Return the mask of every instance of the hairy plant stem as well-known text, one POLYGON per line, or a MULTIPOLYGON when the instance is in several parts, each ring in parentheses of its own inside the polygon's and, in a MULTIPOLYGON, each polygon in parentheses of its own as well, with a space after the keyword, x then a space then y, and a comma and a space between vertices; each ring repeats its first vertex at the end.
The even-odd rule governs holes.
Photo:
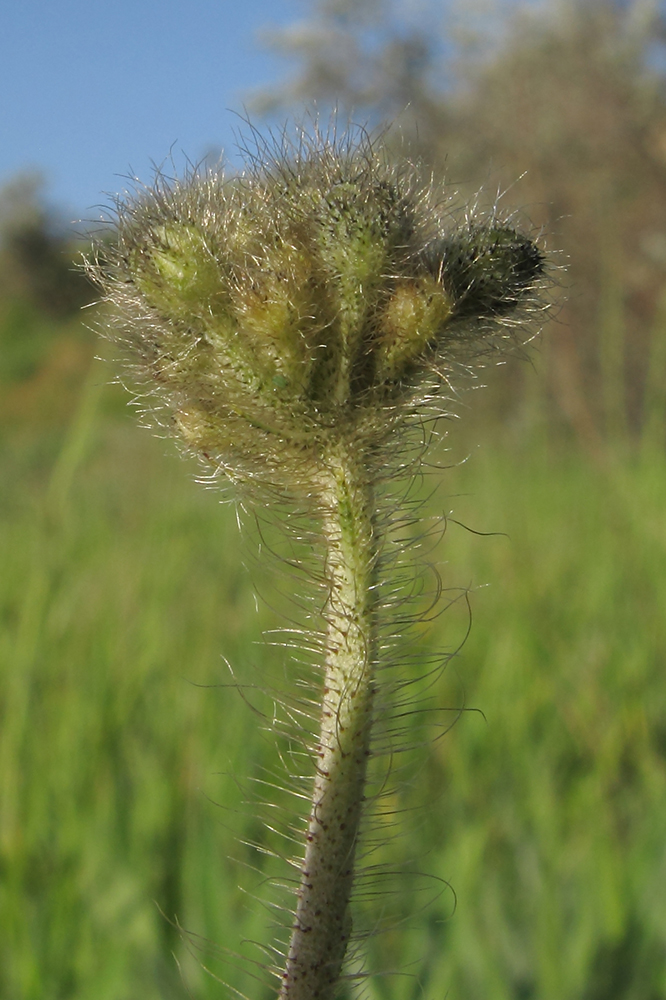
POLYGON ((355 854, 363 805, 373 708, 375 637, 375 572, 377 549, 374 496, 364 457, 351 447, 338 444, 329 451, 320 475, 323 528, 327 544, 326 577, 329 590, 325 610, 327 626, 325 671, 319 740, 316 748, 317 766, 294 924, 280 994, 282 1000, 330 1000, 339 977, 351 931, 349 907, 354 877, 355 854))
MULTIPOLYGON (((298 129, 295 142, 262 143, 239 178, 198 168, 173 182, 158 174, 155 185, 119 200, 117 241, 101 243, 89 269, 113 310, 113 336, 127 348, 140 396, 154 393, 156 425, 175 431, 188 449, 204 459, 213 479, 226 473, 240 487, 302 508, 308 491, 325 546, 325 661, 319 737, 307 729, 316 769, 293 923, 278 1000, 333 1000, 351 935, 350 907, 366 787, 378 665, 378 556, 386 533, 372 486, 380 453, 384 481, 406 466, 391 453, 401 445, 401 431, 448 413, 452 382, 507 345, 520 341, 520 322, 539 310, 546 258, 534 241, 494 210, 486 218, 469 212, 459 220, 454 201, 434 183, 423 184, 412 167, 391 164, 380 143, 360 128, 339 134, 335 117, 328 131, 298 129)), ((285 716, 294 697, 300 712, 303 695, 300 687, 286 699, 285 716)))

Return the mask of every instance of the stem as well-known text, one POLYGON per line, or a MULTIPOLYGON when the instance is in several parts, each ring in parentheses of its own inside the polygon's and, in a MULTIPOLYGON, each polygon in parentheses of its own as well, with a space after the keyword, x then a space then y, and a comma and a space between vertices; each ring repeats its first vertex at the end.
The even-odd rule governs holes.
POLYGON ((351 931, 349 906, 354 876, 354 862, 363 803, 372 716, 374 647, 375 643, 374 582, 377 542, 374 520, 374 497, 362 456, 352 456, 352 448, 337 447, 320 477, 323 505, 323 527, 327 543, 326 574, 329 590, 325 613, 327 623, 325 680, 323 689, 320 734, 316 750, 317 766, 297 907, 279 1000, 329 1000, 338 981, 351 931))

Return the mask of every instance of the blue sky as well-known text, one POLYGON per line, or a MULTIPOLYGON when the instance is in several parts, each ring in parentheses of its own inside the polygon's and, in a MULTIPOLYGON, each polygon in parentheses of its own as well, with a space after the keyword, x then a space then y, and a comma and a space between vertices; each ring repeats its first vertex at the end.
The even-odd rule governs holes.
POLYGON ((285 64, 259 47, 258 34, 264 26, 289 24, 304 13, 299 0, 112 0, 14 0, 3 6, 0 30, 0 186, 23 170, 40 170, 44 175, 48 200, 73 217, 98 217, 95 207, 124 186, 123 176, 131 171, 145 180, 151 177, 151 161, 162 162, 172 148, 177 164, 185 154, 195 160, 216 148, 225 147, 233 161, 234 129, 239 125, 232 112, 241 111, 243 98, 253 89, 283 78, 285 64))
MULTIPOLYGON (((262 28, 286 26, 313 13, 313 0, 8 0, 0 16, 0 187, 22 172, 41 171, 48 201, 71 219, 98 219, 101 207, 126 186, 128 174, 150 181, 154 163, 163 163, 172 153, 177 168, 222 148, 232 164, 238 163, 233 132, 242 125, 234 112, 243 112, 243 100, 253 91, 284 79, 289 67, 259 44, 262 28)), ((483 10, 481 21, 487 31, 492 28, 491 8, 500 12, 521 5, 548 7, 550 0, 396 0, 393 8, 398 20, 422 16, 425 8, 440 16, 446 9, 460 9, 468 19, 483 10)))

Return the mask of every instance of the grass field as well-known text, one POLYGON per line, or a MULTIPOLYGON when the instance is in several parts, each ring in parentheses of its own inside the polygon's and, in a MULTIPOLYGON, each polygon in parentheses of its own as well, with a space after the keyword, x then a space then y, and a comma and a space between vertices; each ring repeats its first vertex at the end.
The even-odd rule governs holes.
MULTIPOLYGON (((262 591, 274 572, 255 560, 239 539, 233 508, 192 482, 197 467, 176 461, 173 447, 136 428, 118 389, 105 387, 109 372, 79 345, 20 387, 3 411, 0 573, 0 999, 10 1000, 206 1000, 233 994, 203 972, 173 922, 211 942, 200 955, 213 972, 253 1000, 269 1000, 235 953, 262 958, 245 940, 269 941, 267 912, 257 903, 270 862, 242 840, 262 843, 267 836, 253 807, 252 782, 274 766, 272 736, 230 685, 225 656, 239 676, 283 686, 290 675, 285 651, 261 643, 261 631, 277 624, 268 605, 255 605, 253 578, 262 591)), ((472 707, 434 747, 396 797, 403 837, 383 853, 397 864, 403 850, 446 890, 425 910, 409 879, 397 880, 391 906, 411 919, 369 942, 369 968, 398 969, 403 975, 373 978, 365 987, 376 1000, 655 1000, 666 998, 666 459, 662 453, 588 455, 538 433, 496 428, 466 462, 442 474, 432 513, 454 512, 436 556, 445 587, 469 588, 474 623, 469 638, 432 693, 435 703, 472 707)), ((433 649, 455 648, 467 627, 462 601, 436 621, 427 638, 433 649)), ((452 458, 461 459, 471 435, 454 426, 452 458)))

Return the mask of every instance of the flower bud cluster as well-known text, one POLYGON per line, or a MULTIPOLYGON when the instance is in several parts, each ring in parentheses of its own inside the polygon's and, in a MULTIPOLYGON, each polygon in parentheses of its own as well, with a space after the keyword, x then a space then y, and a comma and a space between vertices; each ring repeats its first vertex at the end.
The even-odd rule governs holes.
POLYGON ((196 170, 180 181, 163 180, 118 207, 118 243, 90 268, 115 310, 143 381, 159 387, 185 443, 240 481, 264 473, 275 481, 325 454, 329 442, 342 438, 372 446, 384 442, 393 426, 417 410, 426 384, 432 392, 433 372, 447 372, 456 362, 466 363, 512 333, 506 317, 534 301, 544 268, 544 257, 533 241, 495 218, 455 225, 432 187, 420 187, 413 170, 395 170, 365 134, 333 140, 315 133, 236 177, 196 170))

